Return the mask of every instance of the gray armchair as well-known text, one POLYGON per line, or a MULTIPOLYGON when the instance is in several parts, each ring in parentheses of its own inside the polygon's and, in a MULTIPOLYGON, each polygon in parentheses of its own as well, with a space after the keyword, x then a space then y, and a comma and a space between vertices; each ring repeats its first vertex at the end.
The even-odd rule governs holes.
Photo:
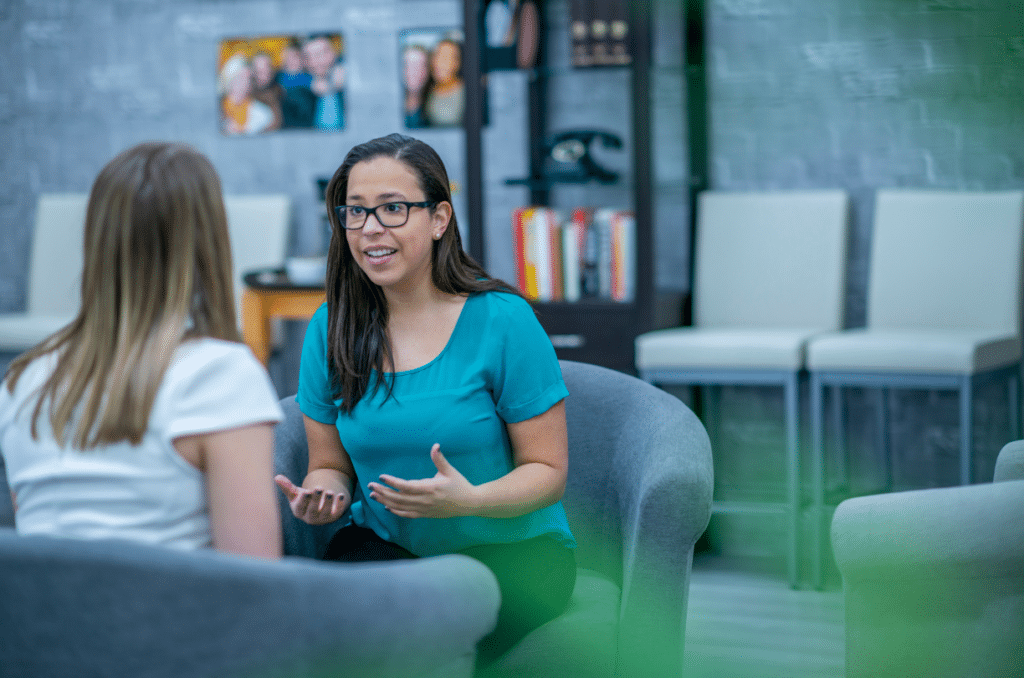
POLYGON ((472 676, 476 642, 494 626, 499 598, 493 575, 477 562, 460 556, 366 566, 316 562, 297 558, 276 562, 237 557, 212 551, 183 552, 120 541, 87 541, 19 536, 4 528, 0 532, 0 664, 4 677, 29 678, 40 676, 183 678, 237 676, 265 678, 325 677, 334 675, 447 678, 472 676))
MULTIPOLYGON (((122 541, 92 541, 18 536, 13 529, 5 477, 0 473, 0 674, 12 678, 31 678, 47 676, 163 678, 315 678, 340 675, 441 678, 473 676, 476 643, 494 627, 500 596, 495 578, 485 566, 466 556, 449 556, 412 561, 366 565, 329 563, 291 556, 277 562, 240 557, 212 551, 185 552, 122 541)), ((289 552, 298 551, 293 531, 288 537, 289 552)))
MULTIPOLYGON (((565 613, 528 635, 487 671, 489 676, 565 678, 607 676, 650 678, 681 676, 687 599, 694 544, 708 524, 712 489, 712 462, 709 442, 702 424, 680 400, 636 378, 593 365, 561 361, 562 370, 570 395, 567 404, 570 462, 568 486, 563 501, 579 546, 577 558, 579 568, 576 588, 565 613)), ((295 480, 305 475, 307 459, 301 416, 292 398, 281 402, 287 415, 277 432, 278 470, 295 480)), ((286 549, 290 552, 317 557, 326 547, 332 529, 311 527, 291 518, 284 503, 286 549)))
MULTIPOLYGON (((634 377, 591 365, 561 361, 562 373, 570 394, 565 403, 569 440, 569 476, 563 500, 572 530, 579 543, 577 584, 564 614, 526 636, 487 671, 487 677, 584 678, 611 676, 638 678, 680 677, 682 670, 687 598, 694 545, 709 522, 713 481, 711 448, 705 428, 681 400, 634 377)), ((307 459, 301 414, 291 397, 282 401, 287 420, 278 427, 278 469, 294 480, 305 475, 307 459)), ((286 550, 315 557, 325 552, 332 530, 285 518, 286 550)))
POLYGON ((993 483, 892 493, 850 499, 840 504, 832 521, 832 543, 843 582, 846 609, 846 675, 850 678, 956 678, 1024 675, 1024 440, 1006 444, 998 457, 993 483))

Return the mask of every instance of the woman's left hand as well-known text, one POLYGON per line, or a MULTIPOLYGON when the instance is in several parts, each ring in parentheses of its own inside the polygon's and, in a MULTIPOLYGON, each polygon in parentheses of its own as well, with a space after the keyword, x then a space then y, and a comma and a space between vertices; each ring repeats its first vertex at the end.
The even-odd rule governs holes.
POLYGON ((397 516, 408 518, 443 518, 474 515, 476 500, 476 488, 456 469, 446 460, 440 450, 440 444, 434 443, 429 454, 438 472, 434 477, 415 480, 406 480, 387 475, 380 475, 381 483, 369 482, 370 498, 382 503, 386 509, 397 516))

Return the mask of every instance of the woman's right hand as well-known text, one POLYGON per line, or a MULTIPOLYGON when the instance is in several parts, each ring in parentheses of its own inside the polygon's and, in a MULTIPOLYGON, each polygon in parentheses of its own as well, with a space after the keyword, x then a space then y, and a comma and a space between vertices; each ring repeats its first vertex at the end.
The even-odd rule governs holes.
POLYGON ((274 479, 286 496, 293 514, 297 518, 311 525, 321 525, 333 522, 343 515, 351 503, 351 493, 340 487, 326 487, 330 483, 311 483, 308 477, 305 484, 311 487, 298 487, 283 475, 277 475, 274 479))

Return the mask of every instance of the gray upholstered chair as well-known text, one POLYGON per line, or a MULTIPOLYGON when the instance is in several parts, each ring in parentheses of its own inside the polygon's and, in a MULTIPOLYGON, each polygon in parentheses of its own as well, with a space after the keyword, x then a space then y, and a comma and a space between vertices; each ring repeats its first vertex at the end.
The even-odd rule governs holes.
MULTIPOLYGON (((688 588, 694 545, 709 520, 713 479, 710 445, 702 424, 680 400, 634 377, 593 365, 562 361, 562 370, 570 395, 566 402, 571 466, 564 502, 578 544, 578 582, 566 613, 528 635, 493 666, 488 675, 566 678, 600 676, 651 678, 681 676, 688 588)), ((284 400, 287 420, 278 427, 277 470, 296 480, 305 476, 307 460, 300 412, 292 399, 284 400)), ((282 498, 287 552, 317 557, 324 551, 332 529, 311 527, 290 517, 282 498)))
POLYGON ((58 676, 94 677, 141 676, 156 678, 272 678, 323 677, 336 675, 443 678, 472 676, 477 641, 494 627, 500 596, 493 575, 481 564, 463 555, 375 565, 326 563, 296 557, 276 562, 232 556, 213 551, 185 552, 121 541, 88 541, 20 536, 8 528, 0 529, 0 674, 13 677, 58 676))
POLYGON ((1024 441, 1007 443, 999 454, 993 483, 882 494, 846 500, 839 505, 832 522, 831 538, 844 589, 846 617, 846 674, 848 678, 952 678, 1024 675, 1024 441))
POLYGON ((81 677, 144 676, 151 678, 324 678, 338 675, 440 678, 473 676, 477 641, 494 628, 500 596, 493 574, 479 562, 460 555, 393 563, 343 564, 293 557, 276 562, 239 557, 212 551, 186 552, 122 541, 92 541, 18 536, 11 527, 13 520, 5 477, 0 473, 0 675, 16 677, 55 676, 81 677))

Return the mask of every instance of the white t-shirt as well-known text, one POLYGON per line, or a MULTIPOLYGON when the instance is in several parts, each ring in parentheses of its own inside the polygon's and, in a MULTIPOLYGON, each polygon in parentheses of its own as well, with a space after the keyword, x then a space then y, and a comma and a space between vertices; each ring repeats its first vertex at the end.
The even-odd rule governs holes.
POLYGON ((8 481, 17 498, 16 528, 19 533, 82 538, 119 538, 186 549, 208 548, 212 544, 204 474, 179 455, 171 442, 177 437, 281 420, 282 412, 266 371, 245 345, 205 337, 179 346, 157 392, 146 432, 139 446, 124 442, 83 451, 55 442, 45 407, 37 425, 38 440, 32 440, 30 425, 34 402, 33 395, 53 370, 57 357, 51 354, 32 363, 23 373, 12 395, 4 383, 0 388, 0 453, 5 458, 8 481))

